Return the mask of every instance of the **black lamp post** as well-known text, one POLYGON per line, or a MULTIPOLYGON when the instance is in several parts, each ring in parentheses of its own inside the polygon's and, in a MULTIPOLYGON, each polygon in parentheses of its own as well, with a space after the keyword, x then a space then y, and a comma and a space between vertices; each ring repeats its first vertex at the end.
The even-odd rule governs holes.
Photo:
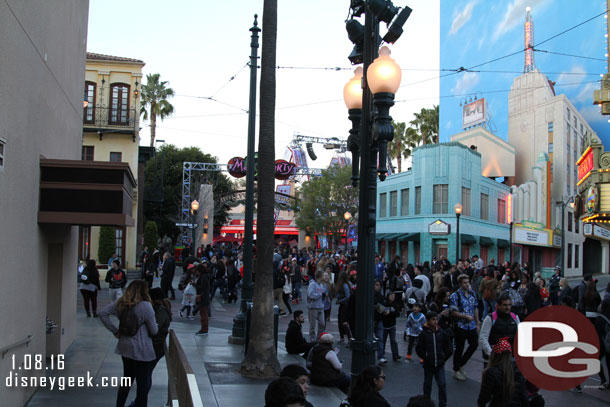
MULTIPOLYGON (((242 293, 239 313, 234 317, 233 322, 232 334, 229 338, 229 343, 240 344, 245 343, 246 315, 247 302, 252 301, 253 295, 252 270, 253 268, 253 224, 254 202, 254 170, 255 166, 253 160, 248 160, 246 167, 246 198, 244 231, 243 252, 243 264, 244 270, 242 282, 242 293)), ((257 15, 254 15, 254 25, 250 28, 251 36, 250 75, 249 108, 247 148, 247 158, 255 157, 255 131, 256 109, 256 89, 258 56, 257 56, 259 44, 258 39, 260 30, 257 23, 257 15)))
POLYGON ((456 257, 455 264, 457 264, 459 260, 460 256, 460 218, 463 208, 461 204, 460 203, 456 203, 454 207, 455 212, 457 221, 456 234, 456 257))
POLYGON ((561 206, 561 214, 562 218, 561 225, 561 243, 560 256, 561 256, 560 260, 561 274, 565 273, 564 269, 565 257, 565 209, 569 204, 573 209, 574 201, 574 196, 570 196, 564 201, 558 201, 557 204, 561 206))
MULTIPOLYGON (((401 75, 400 67, 389 57, 390 51, 386 46, 379 50, 379 20, 389 24, 398 11, 389 0, 353 0, 351 4, 352 14, 355 18, 365 13, 365 26, 350 18, 346 26, 350 40, 356 44, 348 59, 355 64, 363 63, 363 67, 356 70, 356 75, 344 87, 344 97, 352 127, 348 141, 348 148, 352 154, 352 183, 354 187, 360 181, 358 224, 358 283, 356 293, 356 316, 355 339, 350 345, 352 352, 351 376, 356 376, 365 368, 376 363, 373 317, 373 292, 375 244, 377 175, 382 182, 386 178, 387 145, 393 138, 393 128, 389 111, 400 83, 401 75)), ((394 21, 385 39, 388 43, 396 41, 400 35, 402 25, 411 11, 407 6, 394 21)))
POLYGON ((345 235, 345 246, 344 253, 347 254, 348 244, 348 236, 349 222, 351 218, 352 217, 350 212, 348 211, 347 210, 344 214, 344 219, 346 220, 345 235))
POLYGON ((191 203, 191 226, 192 236, 191 251, 191 255, 194 255, 193 251, 196 245, 196 223, 195 225, 196 217, 199 208, 199 204, 197 200, 193 200, 191 203))

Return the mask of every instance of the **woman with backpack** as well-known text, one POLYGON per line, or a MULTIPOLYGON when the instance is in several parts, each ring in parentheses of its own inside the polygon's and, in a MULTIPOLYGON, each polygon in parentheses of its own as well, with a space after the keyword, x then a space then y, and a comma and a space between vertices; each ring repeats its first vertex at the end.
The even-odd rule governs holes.
POLYGON ((93 317, 97 317, 97 294, 99 289, 100 291, 99 273, 97 269, 95 260, 91 259, 87 261, 87 265, 80 276, 81 283, 80 286, 80 290, 83 297, 85 309, 88 317, 91 317, 90 309, 93 313, 93 317))
MULTIPOLYGON (((159 332, 147 284, 142 280, 135 280, 130 283, 122 297, 117 301, 106 306, 99 313, 100 319, 104 325, 118 340, 115 353, 121 355, 123 363, 123 377, 129 377, 136 380, 137 390, 135 402, 136 407, 147 407, 148 392, 151 386, 152 364, 155 360, 156 356, 151 337, 155 336, 159 332), (109 316, 114 315, 119 321, 118 329, 114 324, 109 316)), ((116 406, 124 406, 131 386, 122 386, 118 388, 116 406)))

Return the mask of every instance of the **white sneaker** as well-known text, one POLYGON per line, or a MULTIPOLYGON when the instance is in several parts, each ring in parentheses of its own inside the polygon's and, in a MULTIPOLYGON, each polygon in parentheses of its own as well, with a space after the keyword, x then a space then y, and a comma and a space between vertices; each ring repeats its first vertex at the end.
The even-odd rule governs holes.
POLYGON ((387 363, 387 359, 386 359, 382 357, 382 359, 381 357, 378 361, 378 364, 385 364, 387 363))
POLYGON ((454 371, 454 378, 461 381, 465 381, 466 379, 466 377, 458 370, 459 371, 454 371))
POLYGON ((459 371, 464 378, 467 378, 467 375, 466 375, 464 367, 463 366, 459 368, 459 371))

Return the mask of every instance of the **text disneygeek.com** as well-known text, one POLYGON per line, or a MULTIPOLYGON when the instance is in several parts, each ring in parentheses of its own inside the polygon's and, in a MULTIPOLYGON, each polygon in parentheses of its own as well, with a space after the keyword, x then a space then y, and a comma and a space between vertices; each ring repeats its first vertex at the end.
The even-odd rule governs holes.
POLYGON ((62 391, 67 388, 84 387, 89 388, 100 387, 104 388, 111 387, 130 387, 132 382, 132 377, 110 377, 102 376, 94 383, 94 378, 89 372, 84 376, 59 376, 55 377, 37 376, 23 376, 18 373, 11 372, 5 379, 5 383, 6 388, 33 387, 47 388, 50 390, 58 390, 62 391))

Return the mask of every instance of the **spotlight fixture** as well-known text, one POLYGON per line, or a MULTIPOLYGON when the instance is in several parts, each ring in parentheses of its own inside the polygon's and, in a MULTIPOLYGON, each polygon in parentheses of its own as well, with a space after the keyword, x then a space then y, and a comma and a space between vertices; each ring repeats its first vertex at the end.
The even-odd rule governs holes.
POLYGON ((398 8, 394 6, 390 0, 370 0, 369 5, 372 12, 376 15, 378 20, 389 24, 398 12, 398 8))
POLYGON ((364 0, 351 0, 350 8, 352 9, 353 15, 353 16, 358 17, 362 15, 364 13, 365 9, 365 4, 364 0))
POLYGON ((355 45, 351 53, 348 57, 351 63, 355 65, 363 62, 363 50, 364 30, 364 26, 359 22, 353 19, 351 19, 346 22, 346 29, 348 33, 348 37, 353 44, 355 45))
POLYGON ((387 43, 395 43, 399 39, 403 32, 402 27, 409 17, 412 11, 412 9, 406 6, 405 6, 394 20, 390 26, 388 31, 382 39, 387 43))
POLYGON ((317 157, 313 149, 313 147, 312 143, 306 143, 306 147, 308 154, 311 159, 315 161, 317 158, 317 157))

